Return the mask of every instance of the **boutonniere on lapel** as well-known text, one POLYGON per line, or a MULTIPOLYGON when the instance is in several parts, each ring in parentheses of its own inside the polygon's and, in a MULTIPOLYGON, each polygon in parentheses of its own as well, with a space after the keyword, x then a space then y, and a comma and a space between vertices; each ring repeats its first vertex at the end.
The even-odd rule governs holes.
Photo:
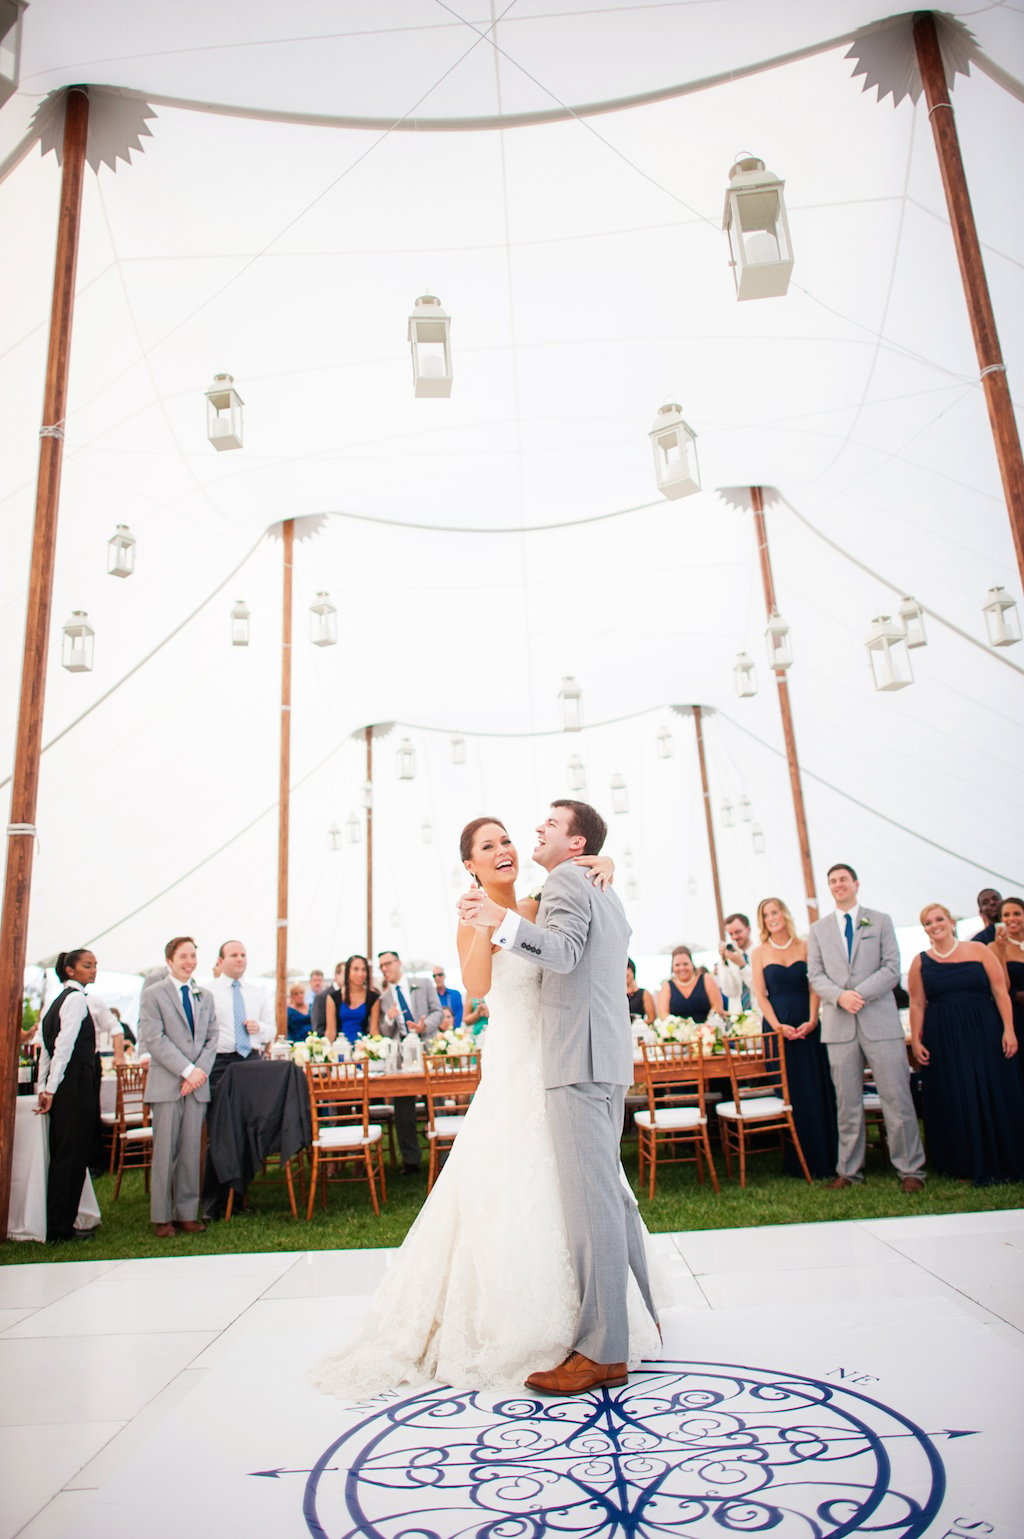
POLYGON ((870 927, 871 921, 869 917, 863 914, 858 921, 858 931, 863 928, 870 927))
POLYGON ((189 991, 192 1001, 195 1002, 200 999, 201 991, 199 987, 194 982, 190 981, 189 986, 189 991))

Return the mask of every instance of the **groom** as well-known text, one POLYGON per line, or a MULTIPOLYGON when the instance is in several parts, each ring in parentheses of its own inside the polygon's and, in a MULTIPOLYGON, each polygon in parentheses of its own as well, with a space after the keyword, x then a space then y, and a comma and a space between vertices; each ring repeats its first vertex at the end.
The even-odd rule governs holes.
POLYGON ((621 1175, 619 1148, 626 1090, 634 1078, 628 1007, 622 986, 630 931, 619 897, 611 890, 600 891, 573 861, 577 855, 600 853, 607 831, 603 818, 586 803, 559 799, 539 825, 533 859, 548 871, 535 924, 493 902, 479 889, 466 894, 459 903, 463 922, 493 931, 493 944, 542 969, 542 1065, 572 1258, 581 1300, 576 1342, 565 1362, 553 1370, 531 1374, 526 1386, 543 1393, 567 1395, 626 1384, 628 1351, 627 1282, 632 1269, 652 1318, 658 1319, 651 1296, 639 1210, 621 1175))

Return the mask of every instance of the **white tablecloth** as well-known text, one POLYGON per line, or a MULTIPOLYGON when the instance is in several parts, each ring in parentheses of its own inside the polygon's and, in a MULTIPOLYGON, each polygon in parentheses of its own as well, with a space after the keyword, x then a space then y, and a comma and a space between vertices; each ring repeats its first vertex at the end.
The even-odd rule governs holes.
POLYGON ((100 1087, 100 1110, 101 1114, 109 1113, 112 1117, 116 1110, 117 1088, 117 1080, 116 1075, 105 1075, 101 1078, 100 1087))
MULTIPOLYGON (((46 1237, 46 1182, 49 1158, 48 1143, 48 1117, 35 1115, 36 1097, 18 1096, 16 1104, 16 1118, 8 1231, 8 1239, 44 1241, 46 1237)), ((101 1217, 90 1176, 87 1171, 75 1227, 85 1229, 97 1227, 101 1217)))

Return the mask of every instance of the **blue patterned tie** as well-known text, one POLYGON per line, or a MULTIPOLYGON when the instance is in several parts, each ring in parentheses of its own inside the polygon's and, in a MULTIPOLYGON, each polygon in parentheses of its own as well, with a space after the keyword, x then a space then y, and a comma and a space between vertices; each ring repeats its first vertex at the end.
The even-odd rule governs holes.
POLYGON ((234 979, 232 983, 232 1001, 236 1051, 243 1057, 247 1057, 251 1050, 251 1046, 248 1033, 245 1026, 246 1014, 240 979, 234 979))
POLYGON ((195 1027, 193 1010, 189 992, 188 985, 181 985, 181 991, 183 1007, 186 1018, 190 1031, 194 1038, 194 1031, 195 1027))
POLYGON ((853 929, 852 917, 850 913, 845 914, 845 932, 848 955, 848 958, 852 960, 853 929))

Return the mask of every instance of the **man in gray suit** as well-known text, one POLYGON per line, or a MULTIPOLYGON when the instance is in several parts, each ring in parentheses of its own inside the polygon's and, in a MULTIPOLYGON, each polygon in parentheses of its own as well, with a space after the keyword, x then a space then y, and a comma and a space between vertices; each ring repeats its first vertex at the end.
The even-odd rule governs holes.
MULTIPOLYGON (((420 1035, 427 1051, 431 1040, 441 1028, 442 1008, 432 981, 405 975, 401 960, 394 950, 377 953, 384 982, 379 1005, 379 1028, 382 1035, 400 1040, 412 1032, 420 1035)), ((416 1128, 416 1103, 414 1097, 399 1097, 394 1100, 395 1128, 402 1157, 402 1175, 414 1175, 420 1171, 422 1157, 416 1128)))
POLYGON ((639 1209, 621 1175, 620 1150, 625 1094, 634 1077, 628 1007, 623 987, 630 929, 617 894, 595 887, 573 857, 600 853, 607 830, 599 814, 585 803, 563 800, 554 802, 537 830, 539 841, 532 858, 548 871, 535 924, 491 901, 478 889, 459 902, 463 920, 479 927, 494 927, 493 943, 543 970, 541 998, 543 1072, 570 1247, 582 1304, 573 1351, 559 1368, 530 1375, 527 1386, 544 1394, 575 1394, 626 1383, 628 1353, 627 1286, 631 1269, 655 1322, 639 1209))
POLYGON ((144 1099, 150 1104, 153 1130, 153 1165, 151 1175, 151 1217, 157 1238, 174 1238, 178 1228, 187 1233, 203 1232, 206 1226, 197 1218, 200 1193, 200 1146, 203 1122, 210 1097, 209 1076, 216 1055, 218 1028, 212 994, 191 982, 197 962, 195 943, 190 937, 174 937, 165 949, 169 970, 167 977, 149 986, 142 995, 140 1011, 140 1035, 150 1056, 144 1099))
POLYGON ((923 1190, 924 1156, 911 1094, 904 1035, 893 992, 900 979, 899 950, 890 916, 858 905, 859 882, 853 868, 842 862, 829 869, 828 882, 837 909, 811 926, 808 941, 808 972, 810 985, 821 1001, 821 1040, 826 1044, 838 1108, 839 1152, 837 1174, 829 1187, 843 1190, 862 1180, 865 1155, 864 1064, 870 1065, 882 1107, 891 1159, 906 1193, 923 1190))

